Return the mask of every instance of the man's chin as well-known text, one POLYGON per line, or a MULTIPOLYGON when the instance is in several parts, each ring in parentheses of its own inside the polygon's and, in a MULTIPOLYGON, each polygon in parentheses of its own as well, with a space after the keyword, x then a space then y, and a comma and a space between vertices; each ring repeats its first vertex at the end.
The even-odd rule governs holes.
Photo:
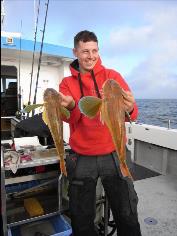
POLYGON ((91 66, 87 66, 86 65, 85 70, 89 71, 93 70, 93 69, 95 65, 89 65, 91 66))

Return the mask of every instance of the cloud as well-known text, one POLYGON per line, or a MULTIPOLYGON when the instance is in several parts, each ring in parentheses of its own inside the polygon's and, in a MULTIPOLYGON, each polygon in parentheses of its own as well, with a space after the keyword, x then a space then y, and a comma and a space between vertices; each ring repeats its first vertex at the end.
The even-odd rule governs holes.
MULTIPOLYGON (((164 54, 160 55, 155 54, 143 62, 133 69, 131 73, 126 78, 134 92, 136 98, 177 98, 177 74, 176 67, 175 63, 177 63, 177 59, 171 63, 171 58, 175 55, 172 55, 171 57, 171 53, 166 53, 166 57, 164 57, 164 54)), ((176 56, 177 54, 177 47, 174 53, 176 52, 176 56)))
POLYGON ((122 73, 126 75, 127 80, 133 90, 136 97, 141 98, 177 98, 177 32, 176 28, 177 16, 177 7, 173 8, 167 7, 166 11, 158 10, 154 10, 154 12, 146 12, 144 20, 141 24, 134 26, 119 27, 116 31, 110 33, 108 46, 103 49, 110 58, 116 63, 116 56, 117 58, 117 64, 120 64, 120 59, 122 58, 122 65, 124 62, 128 69, 124 66, 120 67, 123 69, 122 73), (134 59, 137 62, 133 62, 133 57, 134 59))
POLYGON ((135 96, 139 98, 177 98, 177 45, 177 41, 172 40, 165 43, 163 49, 160 51, 152 53, 150 57, 149 55, 145 60, 141 62, 128 74, 127 79, 131 85, 134 89, 135 96))
POLYGON ((104 48, 107 52, 111 51, 111 53, 133 53, 138 52, 138 54, 141 50, 148 51, 157 50, 163 47, 164 43, 172 40, 173 39, 177 40, 177 32, 176 28, 177 16, 177 8, 172 8, 167 8, 166 11, 162 10, 157 10, 152 13, 146 12, 144 17, 141 22, 135 26, 132 26, 130 21, 129 25, 124 26, 120 25, 119 27, 115 28, 110 32, 108 46, 104 48))
POLYGON ((148 26, 143 26, 145 27, 140 27, 136 28, 130 27, 121 28, 114 32, 111 32, 110 37, 110 44, 114 52, 125 53, 135 53, 138 49, 138 51, 142 50, 147 43, 150 40, 152 32, 152 27, 148 26))

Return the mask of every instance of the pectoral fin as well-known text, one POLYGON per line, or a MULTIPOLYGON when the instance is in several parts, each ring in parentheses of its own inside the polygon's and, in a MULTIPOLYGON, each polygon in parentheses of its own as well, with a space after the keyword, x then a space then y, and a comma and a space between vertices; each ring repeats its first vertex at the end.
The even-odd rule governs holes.
POLYGON ((84 114, 86 116, 90 118, 94 118, 98 112, 102 103, 102 100, 99 98, 91 96, 86 96, 82 98, 81 98, 78 105, 79 105, 80 112, 84 114))
POLYGON ((44 105, 42 104, 33 104, 31 105, 27 105, 22 111, 21 109, 21 113, 29 113, 33 110, 39 107, 42 107, 44 105))

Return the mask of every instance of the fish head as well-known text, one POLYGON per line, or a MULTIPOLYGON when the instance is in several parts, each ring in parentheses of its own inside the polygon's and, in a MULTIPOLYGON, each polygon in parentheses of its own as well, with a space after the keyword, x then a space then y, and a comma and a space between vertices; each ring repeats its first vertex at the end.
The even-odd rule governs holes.
MULTIPOLYGON (((61 105, 62 99, 61 95, 54 89, 52 88, 47 88, 44 92, 43 98, 44 100, 44 104, 45 108, 49 111, 49 110, 53 109, 53 111, 57 109, 59 113, 64 118, 69 119, 70 115, 70 113, 66 108, 61 105)), ((43 118, 44 116, 43 120, 46 120, 45 116, 46 116, 45 112, 47 111, 43 112, 43 118)), ((47 124, 47 120, 45 123, 47 124)))
POLYGON ((103 98, 105 100, 113 99, 122 98, 122 90, 120 86, 117 82, 118 81, 116 81, 112 79, 109 79, 104 82, 106 83, 104 83, 102 88, 103 98))
POLYGON ((51 88, 47 88, 44 92, 43 98, 44 100, 44 102, 49 102, 47 103, 51 102, 50 103, 54 102, 58 102, 58 105, 61 101, 61 97, 57 91, 55 89, 51 88))

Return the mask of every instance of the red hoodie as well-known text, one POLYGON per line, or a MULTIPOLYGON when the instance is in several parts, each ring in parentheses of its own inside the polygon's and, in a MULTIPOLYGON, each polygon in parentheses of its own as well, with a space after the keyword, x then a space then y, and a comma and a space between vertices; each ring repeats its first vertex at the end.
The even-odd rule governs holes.
MULTIPOLYGON (((72 149, 76 152, 80 154, 87 155, 97 155, 106 154, 110 153, 115 150, 111 135, 106 125, 101 123, 99 113, 94 119, 90 119, 81 114, 78 108, 78 103, 81 97, 81 92, 78 77, 79 72, 78 67, 78 61, 76 60, 70 65, 70 69, 72 76, 66 77, 63 79, 59 86, 59 90, 65 95, 69 95, 72 96, 76 103, 75 108, 71 112, 70 119, 65 121, 69 123, 70 127, 70 136, 69 143, 72 149)), ((93 71, 99 91, 101 91, 103 83, 108 79, 113 79, 117 81, 121 87, 125 90, 130 90, 127 84, 119 73, 111 69, 106 69, 101 63, 100 58, 94 67, 93 71)), ((97 96, 92 76, 90 72, 84 74, 80 74, 83 86, 83 90, 84 96, 97 96)), ((136 103, 134 109, 131 115, 131 119, 134 120, 137 118, 138 111, 136 103)))

